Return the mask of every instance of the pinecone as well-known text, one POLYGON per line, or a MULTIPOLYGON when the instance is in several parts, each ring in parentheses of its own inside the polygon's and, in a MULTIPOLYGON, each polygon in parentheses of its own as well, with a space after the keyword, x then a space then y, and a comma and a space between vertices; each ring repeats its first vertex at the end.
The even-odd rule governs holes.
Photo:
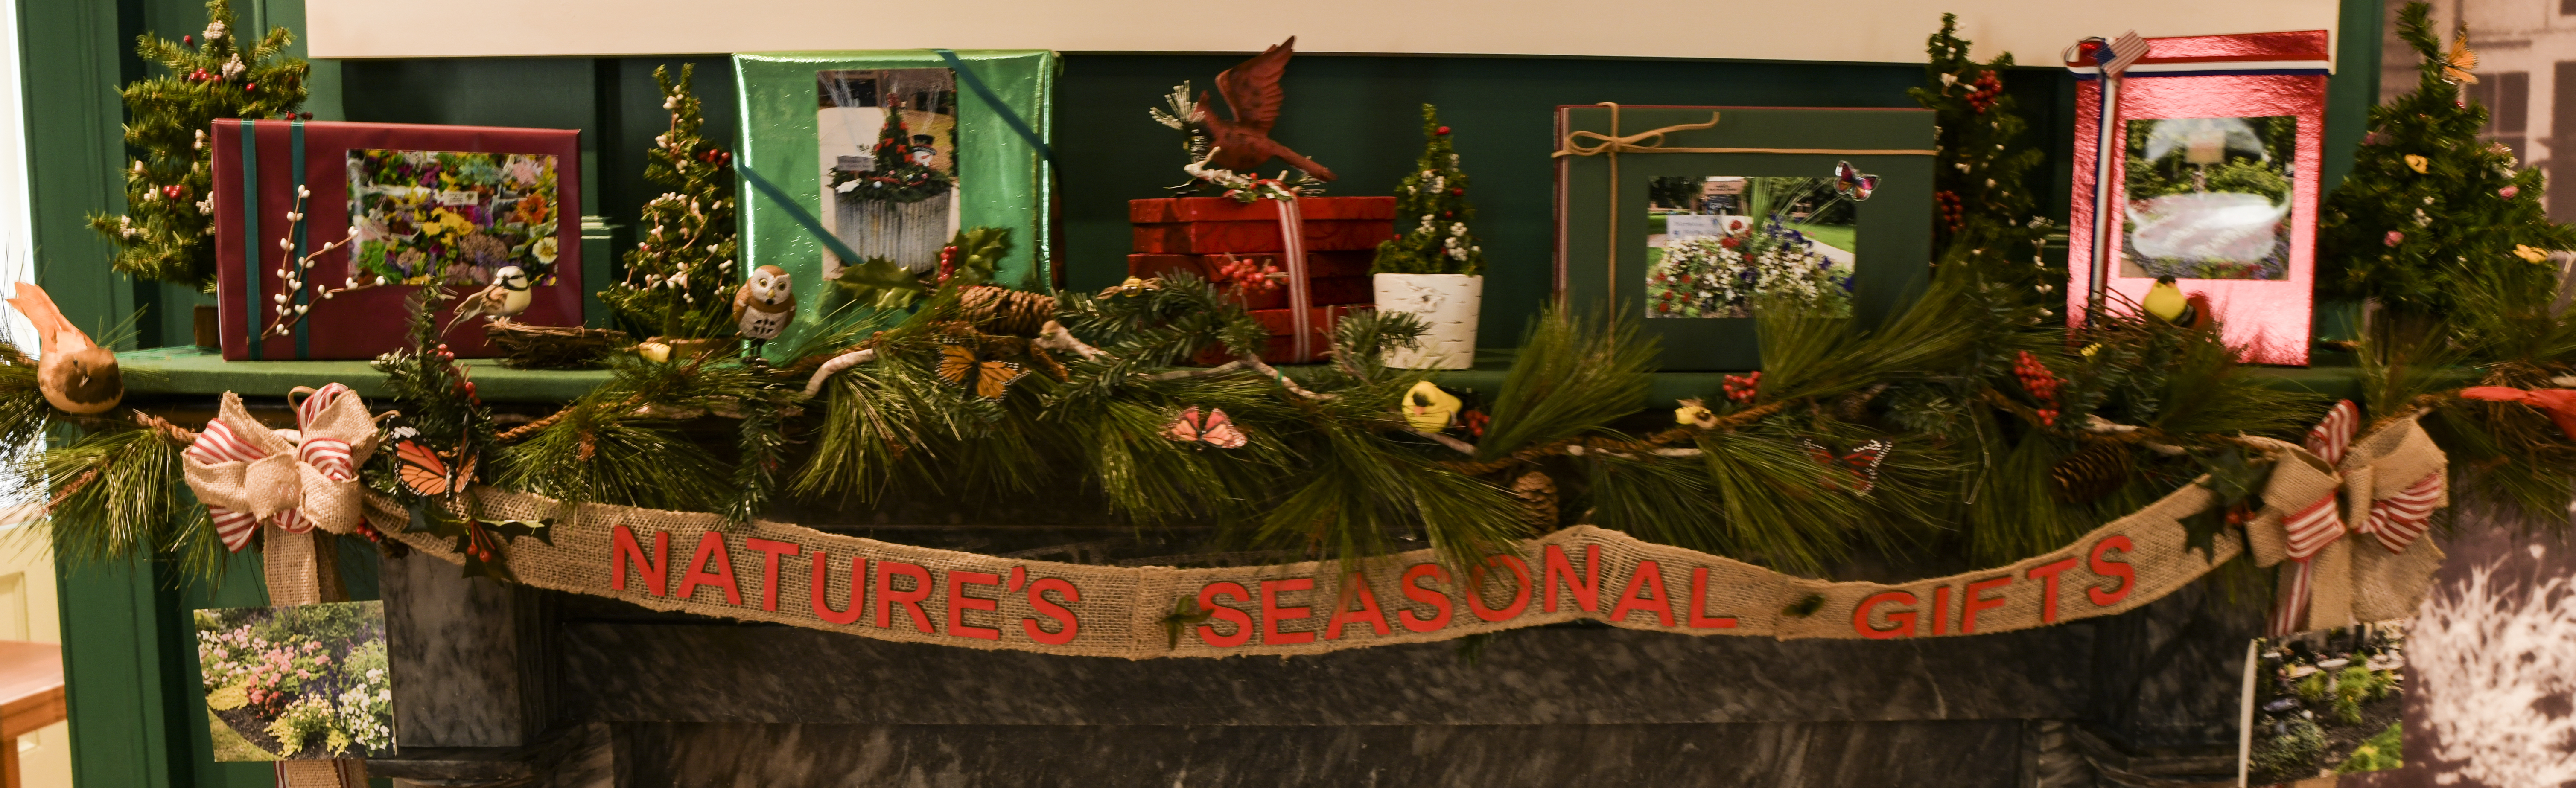
POLYGON ((992 285, 980 285, 965 289, 960 298, 960 316, 981 331, 991 334, 1024 337, 1035 337, 1045 323, 1054 317, 1056 302, 1049 294, 1012 290, 992 285))
POLYGON ((1512 494, 1523 502, 1523 517, 1525 522, 1542 531, 1551 530, 1557 525, 1559 516, 1557 487, 1550 476, 1538 471, 1529 471, 1516 478, 1511 487, 1512 494))
POLYGON ((2090 444, 2054 465, 2051 470, 2054 492, 2061 501, 2077 504, 2089 503, 2111 494, 2125 483, 2131 471, 2131 455, 2126 445, 2105 442, 2090 444))

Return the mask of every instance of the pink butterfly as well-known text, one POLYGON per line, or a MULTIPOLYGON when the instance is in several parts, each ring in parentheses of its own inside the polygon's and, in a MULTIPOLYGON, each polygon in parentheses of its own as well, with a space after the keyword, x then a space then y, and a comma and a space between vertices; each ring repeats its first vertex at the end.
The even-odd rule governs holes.
POLYGON ((1192 406, 1184 409, 1165 427, 1164 435, 1169 439, 1182 442, 1200 442, 1226 449, 1239 448, 1247 444, 1247 436, 1235 426, 1221 409, 1209 408, 1203 417, 1199 408, 1192 406))
POLYGON ((1812 457, 1822 464, 1847 470, 1856 478, 1852 491, 1855 495, 1866 496, 1873 490, 1879 474, 1879 467, 1893 446, 1892 442, 1883 439, 1868 441, 1846 454, 1839 455, 1812 441, 1805 442, 1805 446, 1812 457))

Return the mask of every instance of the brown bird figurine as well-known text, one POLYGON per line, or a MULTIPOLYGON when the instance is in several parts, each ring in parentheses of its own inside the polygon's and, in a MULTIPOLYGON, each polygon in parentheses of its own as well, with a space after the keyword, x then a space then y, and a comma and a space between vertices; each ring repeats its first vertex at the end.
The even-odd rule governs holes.
POLYGON ((1334 181, 1335 175, 1327 168, 1268 138, 1279 115, 1284 94, 1278 83, 1293 52, 1294 37, 1266 49, 1262 53, 1218 75, 1215 81, 1233 119, 1223 121, 1210 112, 1204 90, 1198 100, 1198 108, 1209 131, 1212 154, 1208 162, 1214 167, 1248 173, 1275 157, 1321 181, 1334 181))
POLYGON ((45 399, 57 409, 74 414, 97 414, 117 406, 124 393, 120 368, 112 350, 99 346, 64 317, 45 291, 32 283, 17 283, 17 295, 6 301, 32 322, 39 338, 38 385, 45 399))

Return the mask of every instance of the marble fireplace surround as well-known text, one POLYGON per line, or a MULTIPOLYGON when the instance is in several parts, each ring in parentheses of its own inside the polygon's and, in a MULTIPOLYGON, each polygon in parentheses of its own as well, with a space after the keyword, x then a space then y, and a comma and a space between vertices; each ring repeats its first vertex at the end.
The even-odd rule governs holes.
POLYGON ((1301 657, 1134 661, 959 649, 655 612, 618 602, 460 578, 454 566, 418 555, 383 563, 400 756, 370 761, 370 773, 401 785, 572 788, 894 785, 1444 785, 1695 784, 1979 786, 2114 785, 2101 779, 2232 781, 2243 645, 2261 625, 2258 608, 2220 599, 2204 581, 2137 611, 2075 624, 1991 636, 1893 641, 1698 638, 1577 623, 1509 632, 1487 642, 1472 662, 1452 642, 1394 646, 1301 657))

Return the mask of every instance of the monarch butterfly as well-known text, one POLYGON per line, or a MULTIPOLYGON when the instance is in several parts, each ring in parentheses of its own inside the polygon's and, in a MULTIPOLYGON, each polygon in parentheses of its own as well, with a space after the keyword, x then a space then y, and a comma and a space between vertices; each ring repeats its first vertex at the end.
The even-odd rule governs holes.
POLYGON ((1856 495, 1866 496, 1872 491, 1879 475, 1879 467, 1893 446, 1892 442, 1883 439, 1868 441, 1847 454, 1838 455, 1825 447, 1811 441, 1804 443, 1810 455, 1821 464, 1844 469, 1857 477, 1852 492, 1856 495))
POLYGON ((979 360, 975 351, 961 344, 943 344, 940 349, 941 354, 937 371, 940 378, 951 385, 969 386, 977 397, 988 400, 999 399, 1007 393, 1008 387, 1026 375, 1026 369, 1020 364, 993 360, 979 360))
POLYGON ((2478 80, 2472 72, 2478 67, 2478 56, 2469 46, 2465 26, 2456 38, 2444 64, 2444 79, 2459 84, 2477 84, 2478 80))
POLYGON ((426 497, 451 495, 472 483, 475 471, 475 458, 468 456, 460 463, 453 462, 454 454, 442 455, 410 439, 396 443, 395 452, 400 481, 414 494, 426 497))
POLYGON ((1201 442, 1221 448, 1232 449, 1246 445, 1248 438, 1221 409, 1209 408, 1203 415, 1199 408, 1192 406, 1182 410, 1165 428, 1165 436, 1171 440, 1194 443, 1201 442))

